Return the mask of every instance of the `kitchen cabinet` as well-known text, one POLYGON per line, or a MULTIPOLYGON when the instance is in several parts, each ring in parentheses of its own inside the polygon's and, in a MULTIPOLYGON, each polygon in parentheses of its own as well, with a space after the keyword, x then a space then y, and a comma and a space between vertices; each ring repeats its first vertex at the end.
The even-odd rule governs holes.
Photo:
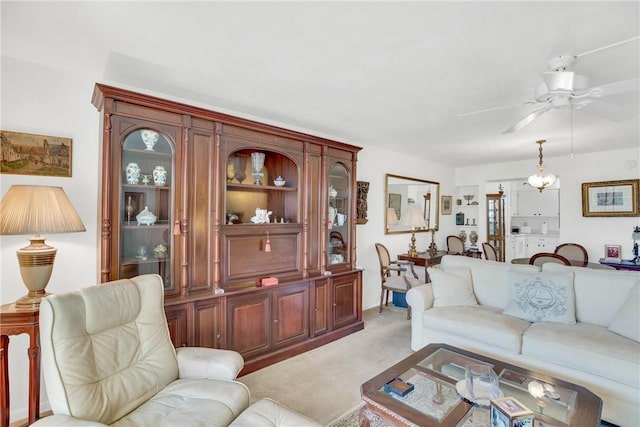
POLYGON ((530 257, 537 253, 544 252, 553 252, 558 244, 558 238, 537 236, 533 235, 526 236, 526 248, 525 257, 530 257))
POLYGON ((199 346, 238 350, 245 359, 246 373, 362 329, 362 272, 356 268, 356 166, 359 147, 97 83, 91 101, 101 115, 100 281, 104 282, 151 273, 161 275, 165 286, 165 307, 174 346, 199 346), (277 285, 261 288, 261 278, 277 278, 277 285))
POLYGON ((534 216, 559 217, 559 189, 546 189, 541 192, 537 191, 519 191, 517 194, 517 216, 534 216))

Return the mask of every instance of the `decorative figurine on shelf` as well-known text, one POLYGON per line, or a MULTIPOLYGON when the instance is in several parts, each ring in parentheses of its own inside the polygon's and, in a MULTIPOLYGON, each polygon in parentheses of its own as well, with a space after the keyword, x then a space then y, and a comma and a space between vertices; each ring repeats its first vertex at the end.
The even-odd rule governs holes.
POLYGON ((274 185, 278 187, 282 187, 286 184, 286 180, 281 176, 278 176, 274 181, 274 185))
POLYGON ((154 254, 155 258, 165 258, 167 255, 167 247, 161 244, 158 244, 158 245, 154 247, 154 254))
POLYGON ((154 184, 157 186, 163 186, 166 184, 167 176, 167 171, 164 166, 160 165, 159 165, 154 168, 152 175, 153 175, 154 184))
POLYGON ((333 186, 330 186, 329 189, 329 196, 333 198, 335 198, 337 196, 338 192, 333 186))
POLYGON ((633 260, 635 264, 640 265, 640 260, 639 249, 638 240, 640 240, 640 226, 635 226, 632 236, 634 243, 633 250, 634 258, 633 260))
POLYGON ((156 132, 151 130, 145 129, 141 131, 141 138, 145 146, 145 150, 150 151, 154 151, 154 147, 159 138, 159 134, 156 132))
POLYGON ((131 217, 137 208, 137 204, 135 200, 134 201, 131 195, 129 195, 127 199, 127 201, 125 209, 127 217, 127 223, 130 224, 131 222, 131 217))
POLYGON ((471 247, 476 248, 477 246, 477 242, 479 237, 476 231, 474 230, 472 230, 469 235, 469 239, 471 244, 471 247))
POLYGON ((256 208, 256 215, 251 218, 250 221, 255 224, 266 224, 270 222, 270 218, 269 217, 272 213, 272 211, 267 211, 267 209, 256 208))

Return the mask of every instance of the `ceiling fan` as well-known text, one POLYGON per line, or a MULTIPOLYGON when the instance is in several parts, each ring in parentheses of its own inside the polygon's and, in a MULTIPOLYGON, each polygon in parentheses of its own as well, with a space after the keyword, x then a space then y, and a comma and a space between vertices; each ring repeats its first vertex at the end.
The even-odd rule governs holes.
POLYGON ((569 69, 578 58, 623 44, 640 39, 640 35, 629 39, 575 55, 560 55, 551 59, 548 64, 550 71, 542 73, 543 81, 536 87, 534 99, 519 104, 497 107, 460 114, 457 117, 474 114, 529 105, 535 105, 537 108, 522 118, 503 132, 503 134, 517 132, 543 114, 551 109, 570 108, 580 109, 588 105, 599 114, 607 118, 616 119, 622 118, 626 115, 626 111, 614 105, 602 102, 599 98, 630 91, 638 90, 639 78, 616 82, 595 87, 589 87, 589 79, 585 76, 577 74, 569 69))

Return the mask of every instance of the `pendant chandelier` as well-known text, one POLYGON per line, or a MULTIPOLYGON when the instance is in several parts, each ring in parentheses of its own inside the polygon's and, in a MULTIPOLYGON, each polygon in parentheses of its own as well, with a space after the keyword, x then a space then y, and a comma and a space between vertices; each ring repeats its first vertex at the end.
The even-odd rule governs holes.
POLYGON ((544 176, 543 151, 542 144, 546 142, 546 140, 539 140, 535 142, 539 145, 539 159, 538 174, 530 176, 528 179, 528 184, 533 187, 538 189, 541 193, 544 188, 552 185, 555 181, 556 177, 552 174, 544 176))

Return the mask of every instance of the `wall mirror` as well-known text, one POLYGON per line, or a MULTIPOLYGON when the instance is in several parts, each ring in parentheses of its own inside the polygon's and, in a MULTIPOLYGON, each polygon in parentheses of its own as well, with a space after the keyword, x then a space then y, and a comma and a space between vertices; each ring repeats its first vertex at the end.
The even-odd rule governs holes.
POLYGON ((431 181, 389 174, 385 174, 385 234, 409 233, 414 232, 426 232, 431 229, 438 230, 439 218, 439 183, 431 181))

